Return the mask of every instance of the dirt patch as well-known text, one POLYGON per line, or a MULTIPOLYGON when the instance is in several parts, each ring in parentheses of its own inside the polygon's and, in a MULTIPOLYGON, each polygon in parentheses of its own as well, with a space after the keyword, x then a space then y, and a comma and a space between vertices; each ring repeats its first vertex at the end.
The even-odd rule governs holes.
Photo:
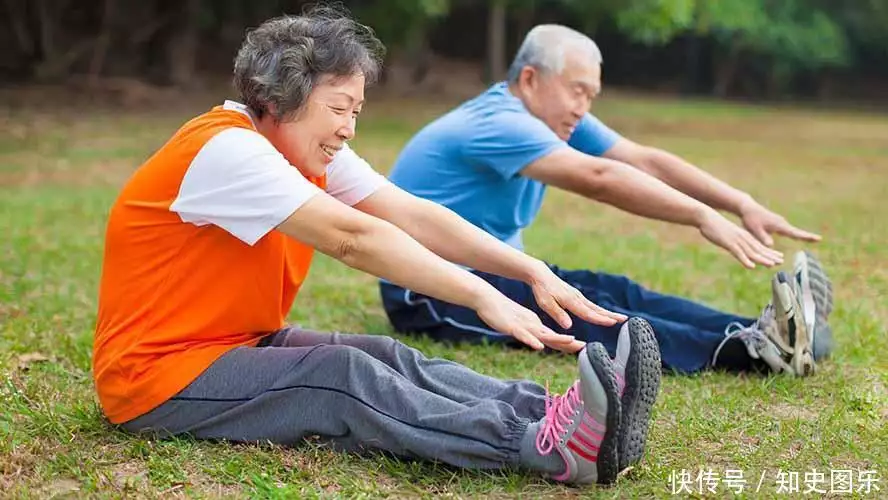
POLYGON ((129 461, 112 466, 108 471, 112 485, 123 490, 138 490, 140 486, 146 483, 147 479, 148 471, 143 462, 137 461, 129 461))
POLYGON ((778 419, 787 420, 795 420, 812 421, 817 418, 817 413, 810 409, 805 407, 796 406, 785 403, 775 403, 768 406, 768 412, 778 419))
POLYGON ((50 498, 54 499, 61 498, 78 498, 81 487, 81 483, 75 479, 65 478, 57 478, 39 488, 39 496, 43 498, 50 498))
POLYGON ((12 451, 4 456, 0 462, 0 484, 9 485, 18 484, 32 473, 35 466, 38 461, 38 456, 26 447, 20 446, 13 446, 12 451))
POLYGON ((97 162, 84 167, 76 169, 56 168, 33 168, 21 171, 7 172, 0 172, 0 187, 31 187, 48 184, 53 184, 74 187, 83 187, 99 185, 110 185, 115 186, 122 185, 132 173, 135 167, 131 163, 97 162))

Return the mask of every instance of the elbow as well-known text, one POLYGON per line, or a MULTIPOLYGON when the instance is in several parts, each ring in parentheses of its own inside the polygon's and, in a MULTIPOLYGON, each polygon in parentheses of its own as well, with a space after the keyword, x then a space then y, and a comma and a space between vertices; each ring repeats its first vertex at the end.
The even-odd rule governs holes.
POLYGON ((356 233, 345 233, 339 237, 331 247, 330 251, 325 253, 351 267, 356 267, 360 265, 359 250, 361 245, 359 244, 360 236, 356 233))
POLYGON ((374 255, 378 250, 373 242, 382 241, 391 237, 384 234, 390 227, 380 221, 371 220, 366 223, 348 230, 340 231, 336 238, 331 240, 331 244, 326 253, 330 256, 350 267, 360 269, 364 269, 368 261, 372 260, 374 255))
POLYGON ((614 176, 615 162, 607 162, 601 161, 585 170, 584 181, 584 195, 594 199, 599 200, 607 195, 612 185, 612 180, 614 176))
POLYGON ((660 178, 662 173, 660 166, 663 162, 663 158, 666 153, 659 149, 645 146, 634 166, 644 172, 655 177, 660 178))

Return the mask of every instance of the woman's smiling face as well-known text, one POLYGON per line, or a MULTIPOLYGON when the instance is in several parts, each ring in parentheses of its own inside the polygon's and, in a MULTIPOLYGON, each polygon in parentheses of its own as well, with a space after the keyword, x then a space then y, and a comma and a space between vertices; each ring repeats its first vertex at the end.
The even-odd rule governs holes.
MULTIPOLYGON (((302 109, 298 111, 293 120, 280 122, 267 126, 263 133, 275 147, 293 165, 305 176, 318 177, 324 175, 328 164, 347 141, 354 137, 357 117, 363 107, 365 79, 362 73, 345 77, 322 77, 309 95, 302 109)), ((271 120, 270 116, 266 115, 265 120, 271 120)))

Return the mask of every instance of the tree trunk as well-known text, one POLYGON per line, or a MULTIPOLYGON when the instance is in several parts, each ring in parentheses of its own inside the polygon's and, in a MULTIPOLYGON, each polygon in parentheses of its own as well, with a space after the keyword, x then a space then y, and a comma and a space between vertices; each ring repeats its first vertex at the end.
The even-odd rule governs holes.
POLYGON ((497 81, 504 78, 506 70, 506 9, 505 0, 491 0, 488 20, 487 37, 488 81, 497 81))
POLYGON ((830 70, 821 71, 817 79, 817 98, 822 101, 828 101, 834 98, 836 85, 834 74, 830 70))
POLYGON ((416 21, 416 25, 411 30, 407 44, 407 54, 411 69, 411 83, 415 85, 421 84, 425 79, 430 70, 431 60, 431 52, 428 39, 429 26, 430 22, 426 19, 416 21))
POLYGON ((719 51, 714 51, 717 59, 714 63, 715 74, 714 80, 713 93, 716 97, 723 98, 727 96, 736 78, 741 55, 740 44, 738 40, 734 39, 730 42, 729 53, 721 58, 719 51))
POLYGON ((102 72, 107 55, 112 39, 114 23, 113 23, 115 4, 115 0, 105 0, 102 16, 102 25, 101 32, 95 45, 92 58, 90 62, 89 73, 90 77, 89 80, 91 85, 95 86, 102 72))
POLYGON ((197 53, 199 42, 197 20, 200 9, 200 0, 184 0, 181 4, 180 16, 175 21, 175 33, 167 45, 170 82, 174 85, 184 87, 195 85, 195 76, 197 53))
POLYGON ((11 27, 15 39, 18 44, 21 53, 29 55, 33 55, 34 51, 34 45, 27 27, 27 9, 25 5, 19 5, 18 0, 4 0, 7 8, 8 21, 11 27))
POLYGON ((529 4, 529 5, 517 11, 516 16, 515 27, 517 31, 514 36, 513 40, 516 47, 519 47, 530 30, 534 26, 536 11, 534 2, 529 4))
POLYGON ((51 60, 55 58, 56 53, 53 35, 54 25, 53 19, 50 12, 50 7, 45 4, 50 0, 36 0, 36 6, 39 31, 39 40, 40 52, 44 60, 51 60))
POLYGON ((688 94, 696 94, 701 87, 700 75, 702 44, 699 36, 695 33, 690 33, 685 40, 685 60, 686 66, 683 85, 683 93, 688 94))

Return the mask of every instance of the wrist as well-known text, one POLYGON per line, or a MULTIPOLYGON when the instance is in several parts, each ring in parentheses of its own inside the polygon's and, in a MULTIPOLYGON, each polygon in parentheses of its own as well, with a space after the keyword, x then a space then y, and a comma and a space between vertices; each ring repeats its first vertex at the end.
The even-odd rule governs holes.
POLYGON ((528 256, 528 263, 523 270, 522 276, 520 277, 520 281, 532 286, 545 280, 551 273, 550 268, 541 260, 528 256))
POLYGON ((491 285, 479 277, 469 273, 469 275, 473 278, 466 294, 467 298, 468 299, 464 305, 475 311, 478 311, 484 308, 486 303, 490 300, 491 294, 491 290, 495 290, 491 285))
POLYGON ((711 218, 713 214, 719 213, 714 209, 706 204, 700 203, 696 208, 692 216, 692 220, 694 227, 699 229, 703 227, 711 218))
POLYGON ((758 202, 750 195, 741 191, 732 207, 730 207, 731 212, 738 216, 742 216, 747 211, 751 208, 758 205, 758 202))

